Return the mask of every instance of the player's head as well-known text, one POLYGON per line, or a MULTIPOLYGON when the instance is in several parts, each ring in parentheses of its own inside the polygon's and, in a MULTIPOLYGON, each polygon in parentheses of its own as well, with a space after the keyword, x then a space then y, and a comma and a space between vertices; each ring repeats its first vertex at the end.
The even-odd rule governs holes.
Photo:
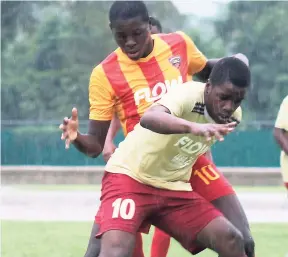
POLYGON ((153 17, 150 17, 150 29, 152 34, 155 34, 162 33, 162 27, 160 21, 153 17))
POLYGON ((151 37, 149 21, 149 16, 147 8, 143 1, 115 1, 112 5, 109 12, 110 27, 117 44, 128 57, 133 60, 137 60, 150 54, 153 48, 153 41, 151 37))
POLYGON ((245 96, 247 90, 250 85, 251 78, 250 69, 245 63, 238 59, 234 57, 225 57, 218 61, 213 68, 208 81, 206 85, 204 97, 206 108, 208 113, 215 122, 220 123, 226 123, 228 119, 240 105, 245 96))

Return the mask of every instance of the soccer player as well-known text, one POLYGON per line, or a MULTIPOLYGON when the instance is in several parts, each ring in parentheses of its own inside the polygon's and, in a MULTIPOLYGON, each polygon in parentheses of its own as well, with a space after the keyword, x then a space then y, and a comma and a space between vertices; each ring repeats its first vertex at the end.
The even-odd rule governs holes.
MULTIPOLYGON (((218 60, 207 60, 187 35, 181 32, 167 34, 151 35, 148 11, 143 1, 117 1, 112 4, 109 12, 110 26, 114 37, 119 47, 100 64, 93 71, 90 78, 89 91, 90 110, 88 134, 74 133, 66 129, 74 126, 78 130, 77 110, 73 109, 72 113, 73 119, 64 118, 61 128, 63 132, 62 139, 66 141, 67 149, 71 141, 78 150, 92 157, 97 157, 102 151, 109 126, 115 111, 120 121, 125 135, 134 129, 144 112, 153 102, 158 100, 172 88, 192 79, 192 75, 196 75, 203 80, 207 80, 212 68, 218 60)), ((207 200, 212 202, 243 234, 247 249, 254 249, 254 243, 251 237, 248 223, 243 210, 233 189, 221 173, 214 174, 195 172, 191 181, 194 189, 207 200)), ((98 231, 101 213, 100 208, 95 219, 87 251, 86 257, 98 256, 99 250, 99 240, 95 239, 95 235, 98 231)), ((195 161, 201 166, 206 162, 209 166, 211 162, 203 156, 195 161)), ((141 245, 141 236, 139 233, 138 238, 139 245, 141 245)), ((137 257, 144 253, 138 253, 137 257)), ((141 246, 134 249, 141 249, 141 246)))
POLYGON ((277 142, 281 148, 281 155, 280 162, 282 175, 285 187, 286 187, 288 193, 288 94, 284 99, 280 107, 276 121, 274 131, 274 136, 277 142))
MULTIPOLYGON (((227 57, 220 60, 214 67, 207 83, 193 82, 188 82, 173 88, 147 111, 136 126, 134 130, 130 132, 109 160, 105 168, 106 172, 102 181, 100 229, 97 236, 101 238, 101 244, 100 257, 109 256, 119 257, 130 256, 135 243, 135 234, 139 231, 147 231, 147 227, 152 224, 164 231, 181 243, 184 248, 195 254, 207 247, 213 250, 223 257, 246 257, 242 233, 234 226, 211 204, 192 189, 190 179, 193 174, 192 169, 202 173, 217 170, 213 164, 196 167, 196 162, 213 144, 217 140, 222 141, 224 136, 233 130, 236 124, 240 122, 242 115, 240 105, 250 84, 250 72, 248 67, 240 60, 234 57, 227 57)), ((67 127, 67 132, 72 138, 77 136, 77 130, 72 121, 67 127)), ((76 121, 76 117, 72 115, 72 120, 76 121)))
MULTIPOLYGON (((114 115, 113 119, 111 122, 109 130, 107 134, 106 140, 104 146, 102 154, 105 161, 106 162, 107 162, 113 153, 115 151, 116 147, 114 144, 113 140, 115 137, 118 131, 120 130, 121 126, 120 122, 117 116, 118 115, 114 115)), ((160 22, 156 18, 152 17, 150 17, 150 30, 151 34, 157 34, 162 33, 162 26, 160 22)))
POLYGON ((162 33, 162 27, 160 21, 153 17, 150 17, 150 21, 151 27, 150 26, 151 34, 157 34, 162 33))

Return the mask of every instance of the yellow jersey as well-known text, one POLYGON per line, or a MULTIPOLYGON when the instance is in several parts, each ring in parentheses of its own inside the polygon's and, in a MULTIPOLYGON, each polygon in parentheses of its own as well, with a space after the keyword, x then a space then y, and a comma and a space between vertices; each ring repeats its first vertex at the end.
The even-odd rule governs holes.
MULTIPOLYGON (((189 182, 192 171, 192 167, 199 156, 207 152, 211 146, 216 140, 207 142, 205 138, 191 134, 173 134, 169 135, 159 134, 144 128, 138 123, 134 130, 129 133, 123 142, 120 143, 118 148, 111 157, 106 166, 106 172, 125 174, 142 183, 158 188, 182 191, 193 191, 189 182)), ((211 119, 206 110, 204 100, 204 95, 205 83, 189 81, 177 87, 172 88, 157 102, 153 105, 162 105, 169 109, 172 115, 182 118, 188 121, 199 123, 211 123, 211 119)), ((240 122, 242 115, 240 106, 231 117, 231 121, 235 121, 240 122)))
MULTIPOLYGON (((288 95, 287 95, 282 102, 282 103, 279 110, 275 125, 276 128, 282 129, 286 131, 288 134, 288 95)), ((282 176, 285 183, 287 183, 288 181, 288 157, 285 153, 284 151, 281 151, 280 163, 281 167, 282 176)))

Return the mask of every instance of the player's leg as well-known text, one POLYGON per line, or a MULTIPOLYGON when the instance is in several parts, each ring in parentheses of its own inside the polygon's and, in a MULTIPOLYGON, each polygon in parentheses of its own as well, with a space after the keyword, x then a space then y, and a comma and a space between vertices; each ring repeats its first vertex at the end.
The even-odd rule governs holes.
POLYGON ((96 238, 96 234, 98 234, 99 230, 99 224, 98 224, 95 222, 94 221, 92 228, 89 241, 88 244, 86 252, 84 256, 85 257, 98 257, 98 256, 100 252, 100 246, 101 244, 100 239, 96 238))
POLYGON ((151 248, 151 252, 150 256, 153 257, 166 257, 167 255, 170 244, 170 236, 158 228, 156 226, 152 242, 151 248))
POLYGON ((281 154, 280 162, 282 177, 283 178, 284 186, 286 187, 287 191, 287 197, 288 195, 288 157, 283 151, 281 154))
POLYGON ((255 255, 255 244, 253 239, 251 235, 249 224, 247 218, 239 200, 235 193, 230 195, 223 196, 216 199, 211 202, 211 203, 222 212, 227 219, 237 228, 240 230, 244 238, 245 250, 247 257, 254 257, 255 255))
MULTIPOLYGON (((100 249, 101 243, 99 238, 96 238, 96 233, 97 235, 99 231, 100 215, 100 209, 97 213, 97 215, 95 217, 95 221, 93 224, 87 249, 85 254, 84 257, 98 257, 100 253, 100 249)), ((133 255, 133 257, 144 257, 143 246, 142 237, 141 233, 137 233, 136 236, 136 240, 133 255)))
POLYGON ((182 246, 193 254, 195 254, 206 248, 209 248, 213 250, 223 257, 245 257, 244 242, 241 232, 234 226, 210 203, 200 196, 195 192, 178 192, 167 193, 165 196, 166 198, 166 204, 156 215, 151 218, 152 224, 156 226, 177 240, 182 246), (203 249, 198 249, 200 245, 203 249))
POLYGON ((133 249, 135 245, 135 233, 133 234, 128 232, 115 229, 111 230, 109 230, 104 232, 101 238, 101 248, 99 257, 131 257, 133 253, 133 249))
POLYGON ((231 185, 220 171, 218 171, 215 165, 209 160, 205 157, 201 156, 194 165, 193 170, 193 174, 191 178, 191 184, 194 190, 204 198, 212 203, 216 208, 220 210, 229 221, 243 234, 244 240, 247 257, 254 257, 254 241, 251 234, 248 221, 245 213, 240 202, 231 185))
POLYGON ((143 242, 141 233, 137 233, 136 236, 135 245, 133 255, 133 257, 144 257, 143 246, 143 242))
POLYGON ((157 199, 154 200, 151 196, 153 193, 153 189, 134 180, 128 176, 121 174, 106 173, 102 181, 101 211, 102 213, 100 229, 96 237, 101 237, 101 242, 100 257, 131 257, 135 246, 136 234, 141 226, 153 210, 157 208, 157 199))

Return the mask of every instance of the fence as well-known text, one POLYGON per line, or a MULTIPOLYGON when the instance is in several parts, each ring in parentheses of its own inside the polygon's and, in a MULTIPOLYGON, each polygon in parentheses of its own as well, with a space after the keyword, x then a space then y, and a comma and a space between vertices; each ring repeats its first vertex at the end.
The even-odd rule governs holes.
MULTIPOLYGON (((43 124, 34 122, 16 123, 2 121, 1 139, 1 161, 2 165, 41 165, 70 166, 95 165, 100 166, 105 164, 101 156, 95 159, 89 158, 78 152, 73 146, 68 150, 65 151, 63 141, 60 140, 60 132, 57 127, 59 122, 52 122, 43 124)), ((271 126, 259 126, 258 122, 258 129, 255 125, 249 126, 245 125, 245 130, 239 129, 227 137, 224 142, 218 143, 212 149, 214 159, 217 165, 225 167, 233 166, 244 167, 275 167, 279 166, 279 149, 274 140, 271 126)), ((116 143, 119 143, 123 138, 123 134, 119 133, 116 138, 116 143)), ((81 124, 81 131, 87 131, 87 123, 81 124)))

